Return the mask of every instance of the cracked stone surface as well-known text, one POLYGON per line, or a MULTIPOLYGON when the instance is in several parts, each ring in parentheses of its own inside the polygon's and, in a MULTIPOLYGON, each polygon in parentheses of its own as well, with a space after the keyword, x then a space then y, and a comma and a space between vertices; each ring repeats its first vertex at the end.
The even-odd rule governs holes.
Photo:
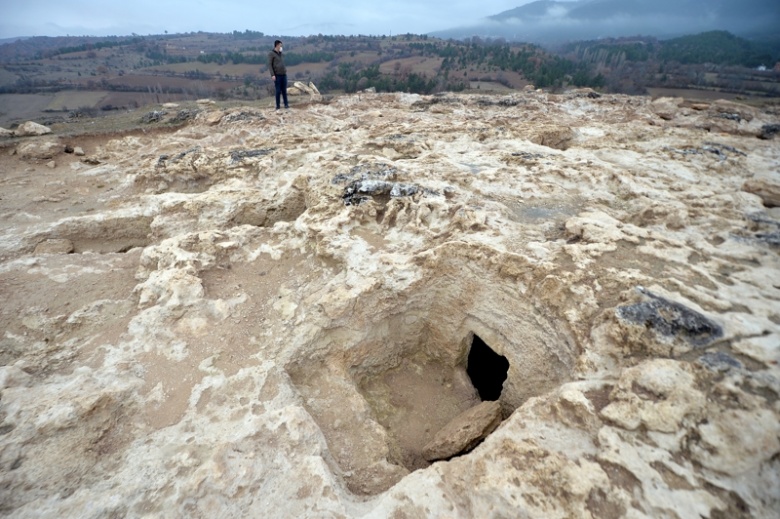
POLYGON ((204 104, 179 130, 63 140, 55 134, 0 143, 0 425, 0 513, 18 517, 625 517, 775 517, 780 505, 780 260, 778 256, 780 141, 766 133, 780 122, 776 113, 725 101, 690 108, 680 99, 523 92, 503 96, 364 94, 300 106, 284 114, 204 104), (464 369, 474 334, 510 363, 499 401, 502 424, 468 454, 430 464, 420 453, 442 427, 480 401, 464 369), (63 152, 66 144, 83 148, 84 158, 63 152))

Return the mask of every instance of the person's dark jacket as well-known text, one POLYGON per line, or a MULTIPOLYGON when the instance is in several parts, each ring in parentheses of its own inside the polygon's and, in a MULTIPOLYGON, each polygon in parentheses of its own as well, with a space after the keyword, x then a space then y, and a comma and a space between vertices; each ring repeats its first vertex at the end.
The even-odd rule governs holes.
POLYGON ((275 50, 271 50, 268 55, 268 67, 270 72, 272 76, 286 75, 286 66, 285 66, 282 54, 275 50))

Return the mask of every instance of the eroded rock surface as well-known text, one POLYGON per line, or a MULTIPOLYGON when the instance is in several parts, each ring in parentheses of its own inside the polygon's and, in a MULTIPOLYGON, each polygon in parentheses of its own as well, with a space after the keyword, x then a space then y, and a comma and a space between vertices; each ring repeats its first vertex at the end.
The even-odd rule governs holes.
POLYGON ((780 505, 780 367, 780 213, 775 201, 780 140, 764 138, 778 116, 734 102, 701 103, 576 92, 558 96, 529 90, 504 96, 379 94, 347 96, 278 114, 251 107, 221 109, 206 101, 179 129, 161 127, 153 134, 80 138, 88 164, 50 137, 35 138, 0 156, 0 512, 16 517, 562 517, 775 517, 780 505), (469 453, 430 465, 421 452, 446 423, 481 402, 465 368, 475 336, 509 363, 498 400, 503 423, 469 453))
POLYGON ((38 255, 41 254, 68 254, 74 251, 73 243, 67 239, 49 239, 40 243, 35 247, 34 254, 38 255))

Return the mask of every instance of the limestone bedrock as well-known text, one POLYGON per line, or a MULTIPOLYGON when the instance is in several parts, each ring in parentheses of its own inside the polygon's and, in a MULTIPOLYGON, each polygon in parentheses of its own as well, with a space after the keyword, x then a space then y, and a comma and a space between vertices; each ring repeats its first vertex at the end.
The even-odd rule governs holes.
POLYGON ((57 136, 29 137, 0 154, 0 512, 15 517, 630 517, 775 517, 780 507, 780 259, 780 210, 777 206, 780 141, 761 130, 778 123, 777 113, 735 103, 688 104, 682 100, 571 92, 557 95, 529 90, 500 96, 363 94, 300 105, 282 115, 256 107, 224 108, 209 102, 180 129, 77 139, 89 161, 65 153, 57 136), (497 405, 503 422, 472 451, 445 461, 426 461, 423 448, 454 418, 481 403, 465 369, 475 336, 510 364, 497 405))

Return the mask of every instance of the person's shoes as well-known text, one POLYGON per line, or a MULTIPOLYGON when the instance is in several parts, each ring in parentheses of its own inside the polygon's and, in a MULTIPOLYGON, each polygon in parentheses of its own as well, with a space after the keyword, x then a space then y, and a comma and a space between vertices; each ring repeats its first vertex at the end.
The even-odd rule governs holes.
POLYGON ((285 106, 285 109, 288 110, 291 108, 289 106, 285 106))

